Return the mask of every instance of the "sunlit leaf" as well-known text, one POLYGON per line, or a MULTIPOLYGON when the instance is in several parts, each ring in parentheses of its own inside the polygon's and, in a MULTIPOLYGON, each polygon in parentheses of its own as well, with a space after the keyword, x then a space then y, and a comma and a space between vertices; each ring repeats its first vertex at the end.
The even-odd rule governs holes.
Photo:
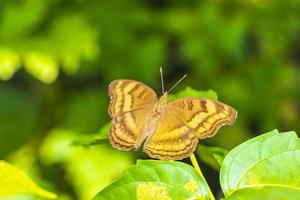
POLYGON ((5 3, 0 24, 0 40, 10 49, 17 49, 16 52, 11 51, 3 53, 0 49, 0 80, 7 80, 11 78, 21 65, 25 67, 26 71, 34 77, 45 83, 51 83, 55 81, 61 68, 68 74, 74 74, 80 67, 83 61, 90 61, 95 60, 99 54, 100 50, 97 40, 99 31, 92 27, 83 15, 72 14, 68 12, 64 12, 54 17, 50 17, 46 14, 54 2, 51 0, 46 0, 42 3, 37 0, 25 0, 18 4, 9 2, 5 3), (39 28, 41 22, 46 22, 40 32, 39 28), (24 63, 21 63, 19 56, 23 58, 24 63))
POLYGON ((11 50, 0 48, 0 80, 9 80, 20 67, 21 62, 18 54, 11 50))
POLYGON ((7 195, 28 194, 37 195, 39 196, 50 199, 56 199, 57 197, 56 195, 50 192, 45 190, 32 181, 24 172, 12 165, 4 161, 0 161, 0 195, 7 195))
POLYGON ((280 133, 276 130, 270 132, 251 139, 234 148, 227 156, 222 164, 220 177, 222 189, 227 200, 245 200, 262 199, 266 200, 283 199, 300 199, 300 141, 295 132, 280 133))
POLYGON ((104 200, 108 199, 113 200, 123 199, 130 200, 152 200, 156 199, 169 200, 198 199, 209 200, 208 191, 204 182, 204 181, 191 166, 179 162, 171 161, 140 160, 139 160, 138 160, 137 164, 130 167, 126 173, 115 182, 103 190, 94 197, 93 200, 104 200))
POLYGON ((28 73, 32 74, 34 77, 46 83, 51 83, 55 80, 58 75, 59 70, 57 62, 50 56, 36 52, 29 52, 31 53, 26 53, 24 56, 24 66, 28 73))

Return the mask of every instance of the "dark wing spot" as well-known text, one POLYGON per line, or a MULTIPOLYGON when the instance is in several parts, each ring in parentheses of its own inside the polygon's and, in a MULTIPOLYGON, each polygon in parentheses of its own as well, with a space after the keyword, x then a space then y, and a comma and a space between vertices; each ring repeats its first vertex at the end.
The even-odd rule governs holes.
POLYGON ((192 100, 188 100, 188 109, 191 110, 193 109, 193 104, 192 100))
POLYGON ((204 100, 200 100, 200 107, 202 108, 203 112, 207 112, 206 113, 208 112, 206 104, 206 101, 204 100))

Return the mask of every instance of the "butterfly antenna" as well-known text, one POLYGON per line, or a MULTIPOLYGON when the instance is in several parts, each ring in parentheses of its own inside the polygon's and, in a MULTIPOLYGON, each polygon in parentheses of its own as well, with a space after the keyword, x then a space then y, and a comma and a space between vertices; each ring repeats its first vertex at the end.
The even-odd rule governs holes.
POLYGON ((186 74, 182 76, 173 86, 169 89, 167 93, 170 93, 180 82, 186 78, 187 74, 186 74))
POLYGON ((164 94, 164 83, 163 78, 162 67, 160 67, 160 71, 161 81, 162 90, 162 94, 164 94))

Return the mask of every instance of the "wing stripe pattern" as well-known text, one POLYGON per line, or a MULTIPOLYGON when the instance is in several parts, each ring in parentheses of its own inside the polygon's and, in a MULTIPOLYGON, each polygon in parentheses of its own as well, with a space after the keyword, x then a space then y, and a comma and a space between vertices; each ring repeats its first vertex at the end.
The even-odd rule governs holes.
POLYGON ((109 87, 109 95, 111 99, 108 111, 110 116, 113 117, 135 110, 140 109, 144 109, 149 108, 154 105, 154 104, 157 100, 157 97, 154 91, 150 88, 142 83, 136 81, 126 80, 116 80, 111 83, 109 87))
POLYGON ((189 156, 191 152, 193 152, 194 151, 196 147, 198 142, 198 138, 194 137, 195 138, 190 138, 190 142, 189 143, 185 143, 181 145, 178 145, 178 147, 173 146, 174 149, 169 149, 165 146, 169 144, 167 142, 166 145, 159 146, 156 148, 152 146, 147 146, 149 147, 144 148, 144 150, 150 157, 165 160, 179 160, 189 156))
POLYGON ((146 110, 138 110, 140 111, 136 111, 125 113, 124 115, 116 117, 112 120, 109 132, 109 138, 110 142, 114 147, 118 149, 123 150, 137 149, 144 138, 143 131, 146 125, 146 123, 150 116, 150 113, 146 110))
MULTIPOLYGON (((214 113, 213 111, 212 114, 206 115, 208 116, 201 121, 199 119, 198 125, 195 127, 196 131, 196 135, 201 139, 208 138, 206 137, 211 137, 216 134, 216 133, 221 126, 233 124, 237 114, 232 112, 236 112, 232 109, 228 109, 230 108, 218 102, 214 102, 215 108, 216 108, 214 113)), ((191 119, 189 125, 193 123, 193 119, 191 119)), ((195 116, 196 121, 197 120, 197 116, 195 116)))
POLYGON ((224 125, 232 125, 234 122, 237 114, 235 110, 229 106, 217 101, 202 99, 179 99, 171 103, 171 111, 173 116, 175 117, 188 127, 196 134, 198 138, 203 139, 215 135, 219 128, 224 125), (190 112, 185 116, 181 114, 186 113, 187 109, 190 112), (190 106, 193 104, 194 106, 190 106), (199 103, 196 102, 199 101, 199 103))
MULTIPOLYGON (((132 117, 130 113, 127 113, 123 115, 125 116, 119 117, 115 117, 117 118, 113 119, 110 129, 109 139, 112 144, 118 148, 118 147, 123 150, 125 149, 128 150, 136 147, 133 145, 135 145, 134 140, 135 140, 134 136, 133 132, 134 134, 133 128, 130 127, 128 123, 125 122, 125 118, 133 120, 132 119, 132 117)), ((134 123, 130 126, 136 126, 134 123)))
POLYGON ((144 146, 144 151, 151 157, 166 160, 176 160, 188 157, 190 153, 194 151, 196 147, 198 142, 198 138, 194 135, 188 127, 181 123, 178 119, 171 115, 166 114, 159 124, 159 126, 153 135, 148 138, 144 146), (172 124, 168 124, 168 122, 172 122, 172 124))
POLYGON ((136 81, 130 80, 115 80, 110 84, 109 89, 109 95, 111 99, 108 111, 110 116, 113 118, 111 124, 109 132, 109 139, 112 146, 116 148, 121 150, 125 150, 136 149, 141 143, 145 136, 144 130, 153 108, 157 100, 157 96, 153 90, 144 84, 136 81))
POLYGON ((198 142, 198 137, 200 139, 213 136, 221 126, 233 123, 236 116, 236 111, 232 108, 222 103, 216 101, 203 99, 179 99, 168 104, 157 128, 153 135, 148 138, 145 144, 144 151, 151 157, 166 160, 173 160, 182 159, 189 156, 195 149, 198 142))
POLYGON ((122 82, 118 82, 116 86, 116 93, 115 93, 112 95, 116 97, 114 103, 112 103, 112 108, 113 108, 115 113, 119 113, 123 111, 124 112, 129 111, 132 107, 132 99, 131 92, 138 87, 138 85, 133 83, 126 85, 125 84, 122 88, 122 82), (129 90, 128 88, 129 86, 129 90))

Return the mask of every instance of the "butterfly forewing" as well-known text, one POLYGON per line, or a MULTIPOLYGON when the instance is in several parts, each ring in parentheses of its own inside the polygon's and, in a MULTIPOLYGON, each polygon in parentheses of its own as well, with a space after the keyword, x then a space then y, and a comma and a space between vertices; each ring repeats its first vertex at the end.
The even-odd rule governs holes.
POLYGON ((201 139, 214 136, 220 127, 224 125, 232 125, 235 121, 237 114, 236 110, 229 106, 221 102, 208 99, 196 98, 184 98, 178 99, 173 101, 168 104, 167 109, 169 114, 175 116, 194 132, 197 136, 197 137, 201 139))
POLYGON ((109 90, 109 95, 111 99, 108 111, 109 115, 113 117, 135 110, 142 109, 152 109, 154 105, 157 101, 157 96, 155 92, 151 88, 140 82, 132 80, 116 80, 110 83, 109 90))
POLYGON ((115 80, 110 84, 109 89, 109 95, 111 99, 108 111, 113 120, 112 120, 109 132, 109 139, 111 144, 116 148, 121 150, 125 150, 136 149, 141 143, 144 139, 145 135, 144 131, 147 124, 149 120, 154 106, 157 101, 157 97, 155 92, 150 88, 144 84, 136 81, 130 80, 115 80))

